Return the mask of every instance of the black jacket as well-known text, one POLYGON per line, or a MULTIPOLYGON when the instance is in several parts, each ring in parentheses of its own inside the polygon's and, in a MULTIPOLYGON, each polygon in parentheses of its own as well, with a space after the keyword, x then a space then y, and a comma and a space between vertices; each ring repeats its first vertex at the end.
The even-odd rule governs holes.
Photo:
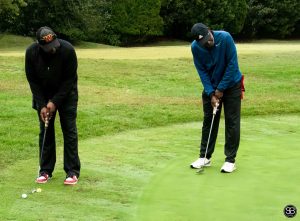
POLYGON ((39 110, 47 105, 50 99, 58 108, 66 99, 78 100, 77 78, 78 80, 77 71, 77 59, 75 51, 73 47, 69 42, 59 39, 60 47, 55 54, 47 54, 39 47, 38 43, 34 43, 27 48, 25 58, 25 66, 26 76, 32 92, 33 98, 33 108, 39 110))

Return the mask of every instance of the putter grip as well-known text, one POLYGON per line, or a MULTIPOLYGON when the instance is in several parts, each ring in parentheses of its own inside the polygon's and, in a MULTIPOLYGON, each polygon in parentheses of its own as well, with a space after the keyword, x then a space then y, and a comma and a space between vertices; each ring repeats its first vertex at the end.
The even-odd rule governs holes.
POLYGON ((219 105, 219 103, 216 103, 216 105, 213 109, 213 114, 215 115, 217 113, 218 109, 217 109, 219 105))
POLYGON ((49 112, 47 112, 47 114, 45 115, 47 115, 45 119, 45 125, 44 125, 46 129, 48 127, 49 123, 49 112))
POLYGON ((45 120, 45 128, 47 128, 49 124, 48 116, 45 120))

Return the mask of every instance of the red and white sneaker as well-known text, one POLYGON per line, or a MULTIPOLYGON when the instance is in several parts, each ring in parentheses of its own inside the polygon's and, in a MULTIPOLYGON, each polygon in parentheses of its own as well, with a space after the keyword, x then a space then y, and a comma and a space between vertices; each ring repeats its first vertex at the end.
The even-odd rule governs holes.
POLYGON ((36 179, 36 183, 42 184, 47 183, 50 178, 50 176, 48 174, 44 173, 42 174, 37 178, 36 179))
POLYGON ((75 175, 71 176, 69 176, 65 179, 64 184, 67 185, 73 185, 77 184, 78 180, 77 176, 75 175))

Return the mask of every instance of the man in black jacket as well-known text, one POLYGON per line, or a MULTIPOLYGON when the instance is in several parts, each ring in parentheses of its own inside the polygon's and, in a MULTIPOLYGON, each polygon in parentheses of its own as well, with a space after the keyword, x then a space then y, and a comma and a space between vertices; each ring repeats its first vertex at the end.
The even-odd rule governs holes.
POLYGON ((39 143, 40 149, 40 167, 39 176, 36 180, 37 183, 46 183, 52 176, 56 160, 56 149, 54 124, 56 113, 58 110, 64 141, 64 169, 67 175, 64 184, 69 185, 76 184, 80 174, 80 160, 78 154, 78 139, 76 122, 78 97, 77 80, 77 59, 75 51, 72 45, 68 42, 58 38, 51 28, 47 27, 40 27, 36 33, 37 41, 27 48, 25 59, 25 66, 26 76, 29 83, 33 98, 33 107, 38 113, 40 125, 39 143), (49 121, 43 149, 42 147, 45 128, 45 121, 49 121))

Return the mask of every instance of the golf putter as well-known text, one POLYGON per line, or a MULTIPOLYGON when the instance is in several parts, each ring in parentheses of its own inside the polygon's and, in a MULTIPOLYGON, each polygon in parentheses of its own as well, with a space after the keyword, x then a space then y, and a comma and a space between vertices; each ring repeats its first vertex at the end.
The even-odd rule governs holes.
POLYGON ((40 157, 38 172, 38 176, 36 177, 39 177, 40 173, 40 171, 42 160, 43 153, 44 147, 46 136, 47 129, 49 124, 49 112, 47 112, 47 115, 45 119, 44 129, 44 133, 43 138, 41 150, 40 157))
MULTIPOLYGON (((213 111, 213 115, 210 128, 208 139, 206 147, 204 159, 204 164, 205 162, 205 161, 207 154, 209 144, 210 140, 211 133, 212 129, 215 116, 218 110, 219 103, 216 103, 216 106, 214 106, 213 111)), ((205 165, 203 165, 205 164, 201 165, 197 172, 198 173, 202 173, 204 170, 205 165)))

